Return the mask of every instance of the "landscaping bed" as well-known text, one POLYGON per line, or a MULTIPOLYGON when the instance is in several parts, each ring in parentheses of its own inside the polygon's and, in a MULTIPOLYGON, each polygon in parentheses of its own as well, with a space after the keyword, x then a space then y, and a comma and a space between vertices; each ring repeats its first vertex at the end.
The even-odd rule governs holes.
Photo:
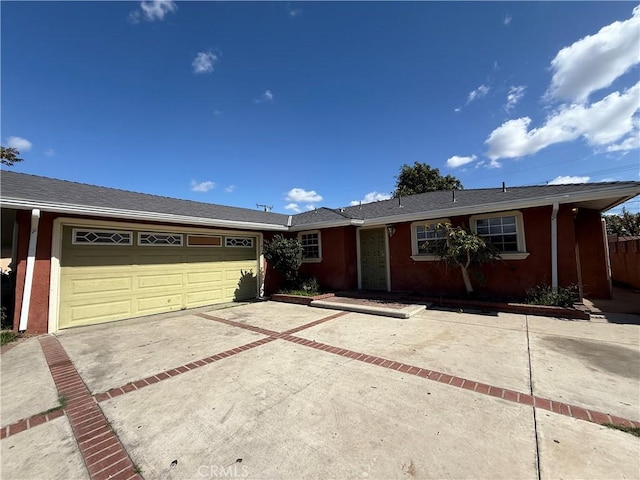
POLYGON ((270 298, 271 300, 281 302, 298 304, 305 305, 310 305, 311 302, 315 300, 320 300, 333 297, 336 295, 332 293, 313 295, 298 295, 279 293, 277 294, 272 294, 270 298))

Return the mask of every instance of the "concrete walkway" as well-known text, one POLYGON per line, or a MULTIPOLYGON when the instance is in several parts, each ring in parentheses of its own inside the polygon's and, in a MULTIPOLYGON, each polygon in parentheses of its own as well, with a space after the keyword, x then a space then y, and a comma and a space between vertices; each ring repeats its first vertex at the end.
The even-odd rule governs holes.
POLYGON ((272 302, 223 309, 167 315, 65 331, 58 336, 28 339, 2 355, 2 478, 441 478, 640 478, 640 441, 631 435, 599 425, 605 422, 640 427, 640 327, 507 314, 479 314, 426 310, 406 320, 272 302))

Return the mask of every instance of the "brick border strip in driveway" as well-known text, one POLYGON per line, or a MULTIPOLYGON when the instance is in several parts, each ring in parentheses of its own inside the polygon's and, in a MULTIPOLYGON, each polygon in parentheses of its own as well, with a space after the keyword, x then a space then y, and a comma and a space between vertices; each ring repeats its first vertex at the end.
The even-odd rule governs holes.
POLYGON ((65 398, 67 403, 64 412, 67 416, 75 438, 91 479, 96 480, 142 480, 126 450, 114 432, 111 426, 86 386, 58 339, 52 336, 44 336, 39 339, 44 354, 59 395, 65 398))

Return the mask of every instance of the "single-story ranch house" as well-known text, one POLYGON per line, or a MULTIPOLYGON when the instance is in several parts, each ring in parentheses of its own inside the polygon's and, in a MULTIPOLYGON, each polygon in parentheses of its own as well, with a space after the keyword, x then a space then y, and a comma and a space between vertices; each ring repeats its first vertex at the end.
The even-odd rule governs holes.
POLYGON ((579 285, 585 296, 606 298, 611 296, 607 243, 601 213, 640 194, 640 181, 516 187, 433 192, 337 209, 319 208, 296 216, 155 196, 2 170, 1 191, 3 257, 10 257, 15 276, 14 329, 34 333, 55 332, 61 329, 263 296, 278 290, 277 279, 262 257, 262 243, 278 233, 299 238, 303 245, 303 271, 316 277, 323 288, 333 290, 377 290, 429 295, 465 292, 460 271, 448 269, 430 252, 429 243, 438 239, 433 225, 445 221, 464 226, 491 240, 501 251, 502 261, 483 266, 484 283, 479 291, 490 295, 520 297, 533 285, 579 285))

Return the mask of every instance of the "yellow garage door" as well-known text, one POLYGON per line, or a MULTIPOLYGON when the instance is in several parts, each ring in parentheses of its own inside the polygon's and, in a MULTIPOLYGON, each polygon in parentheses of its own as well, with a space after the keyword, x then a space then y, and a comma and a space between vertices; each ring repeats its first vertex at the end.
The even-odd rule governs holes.
POLYGON ((208 235, 70 227, 64 227, 61 266, 59 328, 88 325, 201 306, 253 298, 257 295, 257 237, 249 235, 208 235))

